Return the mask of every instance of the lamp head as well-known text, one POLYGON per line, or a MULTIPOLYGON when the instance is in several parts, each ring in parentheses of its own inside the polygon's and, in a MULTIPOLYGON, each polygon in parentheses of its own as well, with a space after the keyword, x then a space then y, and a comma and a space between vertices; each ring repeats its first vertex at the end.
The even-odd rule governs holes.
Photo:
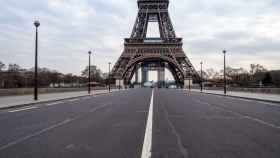
POLYGON ((34 23, 34 26, 38 28, 40 25, 40 23, 37 19, 34 23))

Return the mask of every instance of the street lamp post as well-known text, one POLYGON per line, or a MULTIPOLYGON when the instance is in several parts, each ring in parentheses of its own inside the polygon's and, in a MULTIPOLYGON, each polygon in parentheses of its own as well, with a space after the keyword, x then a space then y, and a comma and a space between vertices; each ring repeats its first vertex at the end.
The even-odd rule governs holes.
POLYGON ((227 86, 226 75, 226 50, 223 51, 224 57, 224 95, 228 94, 227 93, 227 91, 226 84, 227 86))
POLYGON ((201 89, 201 93, 203 90, 203 75, 202 68, 203 62, 200 62, 201 66, 201 83, 200 87, 201 89))
POLYGON ((110 82, 111 78, 109 77, 111 76, 110 72, 111 74, 110 70, 111 66, 111 62, 107 63, 109 64, 109 71, 108 78, 108 82, 109 94, 111 91, 111 86, 110 82))
POLYGON ((40 26, 40 22, 36 20, 34 23, 34 25, 36 28, 36 32, 35 47, 35 62, 34 77, 34 100, 38 100, 38 27, 40 26))
POLYGON ((91 56, 92 52, 90 51, 88 52, 89 56, 89 60, 88 71, 88 94, 91 94, 91 56))

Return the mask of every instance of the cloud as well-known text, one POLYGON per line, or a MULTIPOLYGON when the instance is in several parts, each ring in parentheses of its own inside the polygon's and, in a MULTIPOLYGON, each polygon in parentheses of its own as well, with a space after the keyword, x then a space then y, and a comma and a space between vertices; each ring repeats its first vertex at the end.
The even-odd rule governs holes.
POLYGON ((224 49, 228 50, 230 59, 229 64, 236 67, 248 67, 250 63, 260 63, 271 69, 279 69, 280 65, 278 62, 279 57, 280 43, 279 37, 280 33, 279 26, 280 28, 279 3, 280 2, 271 0, 265 1, 260 0, 248 1, 238 0, 234 1, 226 0, 225 1, 217 0, 205 1, 207 0, 189 1, 184 1, 174 0, 171 6, 171 15, 174 21, 174 25, 179 36, 184 37, 184 46, 186 51, 196 67, 199 67, 199 62, 200 60, 204 61, 206 67, 221 68, 222 60, 222 56, 221 51, 224 49))
MULTIPOLYGON (((94 52, 93 57, 93 62, 99 66, 103 71, 107 71, 107 63, 116 61, 123 51, 123 39, 130 36, 137 12, 137 5, 136 0, 53 0, 32 0, 26 1, 10 0, 8 1, 0 0, 0 7, 1 11, 0 20, 0 61, 7 63, 18 63, 24 67, 32 67, 34 55, 34 30, 33 21, 38 18, 42 24, 39 29, 40 45, 39 60, 40 66, 56 69, 62 72, 79 74, 82 68, 87 65, 87 53, 90 49, 94 52)), ((237 67, 248 67, 250 63, 260 63, 271 69, 280 69, 278 61, 279 57, 280 43, 279 39, 280 33, 280 18, 279 14, 280 3, 275 0, 251 0, 247 1, 241 0, 183 0, 170 0, 170 13, 177 35, 184 38, 184 48, 187 54, 197 68, 201 60, 205 61, 205 67, 221 68, 222 60, 221 50, 225 49, 229 50, 230 64, 237 67)))

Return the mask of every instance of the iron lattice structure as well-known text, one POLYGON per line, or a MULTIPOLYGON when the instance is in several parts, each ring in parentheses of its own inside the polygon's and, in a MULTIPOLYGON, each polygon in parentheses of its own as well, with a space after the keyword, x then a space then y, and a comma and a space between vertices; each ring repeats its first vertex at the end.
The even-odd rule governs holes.
POLYGON ((176 34, 171 21, 168 10, 169 4, 169 0, 138 0, 138 14, 130 38, 126 38, 124 41, 124 50, 121 56, 116 63, 112 71, 112 77, 119 80, 123 80, 126 85, 130 83, 130 79, 131 80, 136 69, 139 68, 139 63, 141 63, 150 60, 158 60, 164 62, 166 67, 170 70, 178 84, 184 84, 184 79, 189 78, 198 79, 199 77, 193 66, 184 52, 182 47, 183 45, 182 38, 177 38, 176 34), (147 38, 147 30, 149 22, 158 22, 159 27, 160 38, 147 38))

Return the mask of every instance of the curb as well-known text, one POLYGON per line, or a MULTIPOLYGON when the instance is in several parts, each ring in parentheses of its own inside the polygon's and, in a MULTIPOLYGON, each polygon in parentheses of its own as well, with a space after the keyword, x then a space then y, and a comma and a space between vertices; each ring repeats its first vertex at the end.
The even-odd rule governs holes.
MULTIPOLYGON (((210 95, 224 96, 225 97, 237 98, 250 100, 259 101, 265 102, 272 103, 280 104, 280 101, 266 100, 265 99, 251 98, 239 96, 227 95, 222 94, 218 94, 207 92, 203 92, 202 93, 210 95)), ((201 92, 197 92, 197 93, 201 93, 201 92)), ((191 91, 194 92, 196 91, 191 91)))
POLYGON ((17 108, 19 108, 31 106, 39 104, 44 104, 53 102, 62 101, 66 100, 79 98, 89 96, 96 96, 106 94, 110 94, 107 92, 105 93, 100 93, 92 95, 84 95, 72 97, 67 98, 57 99, 46 101, 40 101, 42 102, 38 101, 40 102, 28 103, 24 104, 14 105, 9 106, 0 108, 0 110, 7 110, 17 108))

